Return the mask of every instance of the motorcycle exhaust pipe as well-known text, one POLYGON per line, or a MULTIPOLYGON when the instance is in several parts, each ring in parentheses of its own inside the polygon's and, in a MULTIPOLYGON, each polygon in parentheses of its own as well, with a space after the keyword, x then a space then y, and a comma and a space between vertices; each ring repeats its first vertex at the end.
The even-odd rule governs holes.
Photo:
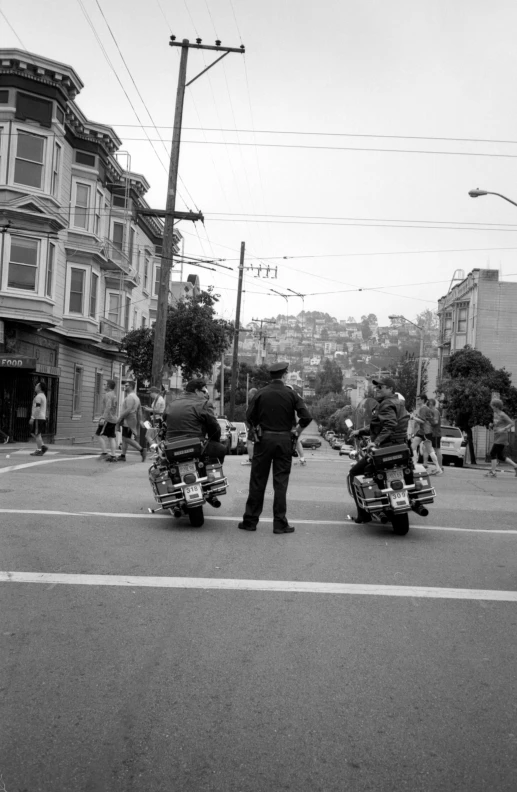
POLYGON ((220 508, 222 504, 218 498, 214 496, 209 500, 208 501, 209 504, 215 508, 220 508))
POLYGON ((425 517, 428 516, 429 512, 427 508, 421 504, 412 504, 412 510, 416 512, 419 516, 425 517))
POLYGON ((177 519, 178 519, 182 516, 182 512, 180 508, 174 508, 173 511, 173 516, 177 519))

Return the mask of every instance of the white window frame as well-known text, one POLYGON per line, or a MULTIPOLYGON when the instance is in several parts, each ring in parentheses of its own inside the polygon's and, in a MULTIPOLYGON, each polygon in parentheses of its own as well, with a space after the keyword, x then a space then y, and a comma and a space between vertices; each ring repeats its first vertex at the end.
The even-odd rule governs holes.
POLYGON ((56 267, 56 260, 57 246, 48 240, 46 255, 46 261, 44 281, 44 295, 50 299, 53 299, 54 289, 54 283, 56 267), (51 254, 52 252, 52 265, 49 269, 51 254), (50 276, 50 283, 49 280, 49 274, 50 276))
POLYGON ((66 278, 63 314, 64 318, 78 318, 89 319, 91 279, 92 268, 88 265, 79 264, 72 261, 67 261, 66 266, 66 278), (71 279, 71 268, 77 269, 81 269, 85 272, 83 310, 81 314, 69 311, 71 279))
POLYGON ((106 292, 105 306, 104 315, 107 320, 114 323, 119 327, 123 327, 124 324, 119 324, 119 319, 121 323, 123 322, 123 317, 120 302, 120 291, 113 289, 107 289, 106 292), (110 298, 112 295, 117 296, 119 303, 118 302, 117 322, 110 318, 110 298))
POLYGON ((41 264, 42 248, 42 240, 30 236, 21 234, 17 235, 5 234, 5 246, 3 273, 3 282, 1 285, 2 290, 21 296, 24 295, 32 299, 37 295, 41 295, 42 291, 42 268, 41 264), (20 237, 32 241, 36 242, 37 247, 35 289, 33 290, 24 289, 8 286, 9 274, 9 267, 11 259, 11 254, 12 240, 20 237))
POLYGON ((144 252, 144 263, 143 268, 142 287, 145 293, 148 295, 150 294, 149 285, 149 275, 153 275, 150 252, 146 250, 144 252))
POLYGON ((124 301, 124 308, 123 325, 126 332, 129 332, 130 328, 130 319, 131 307, 132 303, 131 296, 126 293, 124 301))
POLYGON ((104 201, 104 196, 101 190, 97 188, 95 197, 94 218, 94 223, 93 232, 97 237, 101 238, 103 229, 102 216, 102 208, 104 201))
MULTIPOLYGON (((12 128, 11 136, 14 138, 12 147, 11 168, 11 174, 10 183, 23 188, 29 191, 33 191, 44 194, 47 190, 48 174, 48 157, 51 146, 47 145, 51 134, 42 134, 39 126, 36 133, 34 127, 26 125, 17 125, 12 128), (39 138, 44 141, 43 156, 41 164, 42 168, 42 173, 41 186, 39 187, 28 185, 15 181, 16 162, 18 158, 17 154, 19 135, 24 134, 39 138)), ((30 160, 23 160, 29 162, 33 162, 30 160)))
POLYGON ((87 181, 85 181, 78 179, 74 179, 73 184, 72 216, 73 223, 72 224, 74 228, 84 232, 89 232, 91 227, 91 208, 92 184, 87 181), (86 207, 79 207, 84 210, 86 214, 86 226, 78 225, 76 222, 77 194, 77 189, 79 186, 88 188, 88 202, 86 207))
POLYGON ((154 267, 153 293, 153 297, 157 297, 159 293, 159 288, 160 284, 159 279, 161 275, 161 265, 157 262, 154 267))
POLYGON ((8 135, 7 133, 8 127, 0 124, 0 184, 7 184, 7 162, 8 140, 8 135))
POLYGON ((88 316, 92 321, 98 322, 99 312, 99 296, 100 274, 92 269, 90 275, 90 285, 88 295, 89 296, 88 303, 88 316), (92 295, 94 298, 94 313, 92 316, 92 295), (94 285, 94 277, 97 279, 96 282, 95 295, 93 291, 94 285))

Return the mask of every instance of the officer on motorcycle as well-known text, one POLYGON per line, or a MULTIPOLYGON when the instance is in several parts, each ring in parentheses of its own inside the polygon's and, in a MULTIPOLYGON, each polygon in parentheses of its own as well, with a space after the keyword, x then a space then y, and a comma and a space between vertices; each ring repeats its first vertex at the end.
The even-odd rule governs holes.
POLYGON ((206 456, 217 458, 223 463, 226 452, 226 446, 219 442, 221 435, 221 428, 208 404, 208 396, 206 383, 204 379, 193 379, 187 383, 184 393, 171 401, 165 412, 166 432, 166 439, 170 440, 180 437, 200 438, 202 440, 208 439, 205 451, 206 456))
MULTIPOLYGON (((371 381, 375 389, 375 398, 379 404, 373 410, 370 426, 351 432, 350 438, 370 435, 370 442, 367 448, 376 448, 406 443, 409 416, 403 401, 399 399, 396 393, 396 385, 393 379, 387 377, 371 381)), ((365 457, 357 462, 350 470, 348 475, 350 484, 355 476, 364 473, 369 464, 369 459, 365 457)), ((372 516, 360 508, 356 498, 354 488, 350 486, 356 502, 358 514, 354 522, 359 524, 371 521, 372 516)))

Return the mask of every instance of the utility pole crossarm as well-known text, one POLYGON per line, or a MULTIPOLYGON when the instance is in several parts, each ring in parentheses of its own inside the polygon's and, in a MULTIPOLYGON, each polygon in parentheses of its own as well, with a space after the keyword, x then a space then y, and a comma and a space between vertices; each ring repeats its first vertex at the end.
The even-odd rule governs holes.
POLYGON ((165 209, 136 209, 136 215, 142 216, 161 217, 165 218, 170 217, 177 220, 189 220, 194 222, 199 220, 204 223, 204 215, 201 213, 177 211, 169 212, 165 209))
POLYGON ((234 53, 245 54, 245 48, 243 44, 238 48, 225 47, 221 46, 221 42, 218 42, 214 45, 203 45, 201 39, 196 39, 196 43, 192 43, 185 39, 181 41, 176 41, 175 35, 170 37, 169 45, 171 46, 191 48, 200 50, 211 50, 229 53, 234 53))

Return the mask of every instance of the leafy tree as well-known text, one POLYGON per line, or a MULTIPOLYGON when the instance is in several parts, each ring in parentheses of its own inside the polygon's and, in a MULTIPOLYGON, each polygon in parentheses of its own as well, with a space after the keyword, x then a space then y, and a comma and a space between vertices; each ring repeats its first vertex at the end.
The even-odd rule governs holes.
POLYGON ((420 326, 425 328, 426 331, 437 330, 439 326, 439 320, 437 312, 433 311, 429 309, 425 309, 421 313, 417 314, 415 318, 415 323, 420 326))
MULTIPOLYGON (((247 385, 250 389, 263 387, 271 381, 267 364, 262 364, 259 366, 247 364, 243 362, 239 364, 235 402, 236 406, 241 405, 245 405, 247 385)), ((231 372, 232 370, 230 366, 225 366, 224 377, 225 402, 230 402, 231 372)), ((220 394, 220 377, 217 377, 215 384, 215 390, 220 394)), ((235 417, 235 421, 240 419, 235 417)))
POLYGON ((327 341, 329 337, 328 331, 326 327, 324 327, 321 332, 320 337, 322 341, 327 341))
POLYGON ((362 336, 365 341, 369 339, 373 334, 373 333, 368 322, 367 318, 364 318, 361 323, 361 330, 362 336))
POLYGON ((319 424, 329 426, 330 417, 350 403, 348 397, 341 393, 333 392, 329 392, 320 398, 314 400, 312 405, 311 412, 313 419, 319 424))
POLYGON ((468 346, 452 354, 444 369, 444 378, 441 385, 443 396, 443 404, 447 418, 467 434, 471 463, 476 465, 476 460, 472 432, 474 426, 489 426, 493 416, 490 404, 493 393, 497 392, 503 402, 504 409, 511 414, 517 413, 517 390, 511 383, 511 377, 504 368, 496 370, 490 360, 479 351, 468 346))
POLYGON ((317 373, 315 388, 315 392, 316 396, 321 397, 329 393, 341 393, 343 384, 343 374, 341 369, 334 360, 329 359, 325 359, 322 370, 317 373))
POLYGON ((355 317, 351 316, 349 316, 346 321, 347 324, 355 324, 357 323, 355 317))
MULTIPOLYGON (((224 320, 215 318, 215 305, 219 300, 210 290, 201 292, 198 296, 188 296, 173 306, 168 307, 164 356, 164 363, 169 367, 181 367, 184 378, 189 379, 197 374, 202 375, 210 375, 213 365, 232 342, 234 331, 233 324, 224 320)), ((154 337, 154 328, 142 328, 130 332, 122 339, 120 349, 126 353, 130 367, 138 379, 147 380, 151 378, 154 337)))
POLYGON ((371 313, 370 314, 361 316, 361 322, 367 321, 366 322, 371 325, 372 324, 377 325, 378 323, 377 317, 375 314, 371 313))
MULTIPOLYGON (((418 378, 418 359, 414 353, 407 352, 397 361, 393 362, 390 368, 390 373, 396 384, 396 388, 405 398, 406 407, 409 411, 415 409, 417 392, 416 394, 418 378)), ((422 361, 420 392, 425 394, 428 386, 427 361, 422 361)))

